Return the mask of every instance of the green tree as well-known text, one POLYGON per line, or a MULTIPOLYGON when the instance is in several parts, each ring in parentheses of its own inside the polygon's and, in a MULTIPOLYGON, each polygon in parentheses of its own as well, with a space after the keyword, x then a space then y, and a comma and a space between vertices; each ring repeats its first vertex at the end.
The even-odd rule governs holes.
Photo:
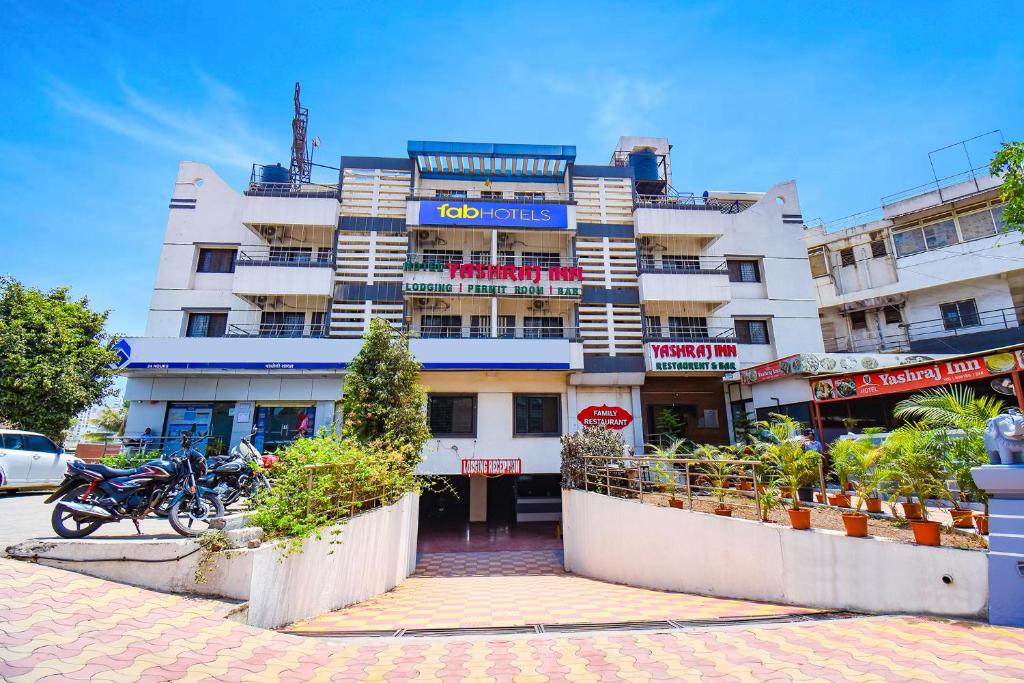
POLYGON ((0 278, 0 420, 59 439, 71 425, 75 416, 87 407, 110 395, 115 373, 112 366, 118 358, 111 348, 115 340, 104 330, 108 313, 90 310, 87 298, 72 299, 68 287, 60 287, 47 292, 25 286, 13 278, 4 276, 0 278))
POLYGON ((94 421, 97 426, 110 433, 116 435, 123 435, 126 417, 128 412, 127 403, 123 403, 117 406, 106 405, 101 407, 94 421))
POLYGON ((1020 141, 1003 143, 1002 149, 995 155, 990 165, 990 173, 994 176, 1000 176, 1003 182, 1000 196, 1001 200, 1007 203, 1003 211, 1003 217, 1008 229, 1016 229, 1024 232, 1024 142, 1020 141))
POLYGON ((406 337, 396 334, 387 320, 373 319, 359 351, 348 368, 342 401, 343 417, 342 435, 364 445, 376 445, 393 449, 407 448, 411 467, 418 463, 423 446, 431 436, 425 415, 426 394, 419 382, 420 365, 411 354, 406 337))

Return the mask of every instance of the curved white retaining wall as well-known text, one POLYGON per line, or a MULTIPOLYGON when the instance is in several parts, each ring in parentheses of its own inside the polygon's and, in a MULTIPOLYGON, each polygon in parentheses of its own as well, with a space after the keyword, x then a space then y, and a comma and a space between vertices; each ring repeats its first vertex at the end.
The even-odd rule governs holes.
POLYGON ((576 490, 563 490, 563 532, 566 569, 581 576, 646 588, 859 612, 927 614, 985 619, 988 601, 987 553, 940 547, 926 547, 873 538, 848 538, 841 532, 822 530, 798 531, 783 525, 766 524, 668 508, 576 490), (943 575, 953 578, 950 584, 943 583, 943 575))

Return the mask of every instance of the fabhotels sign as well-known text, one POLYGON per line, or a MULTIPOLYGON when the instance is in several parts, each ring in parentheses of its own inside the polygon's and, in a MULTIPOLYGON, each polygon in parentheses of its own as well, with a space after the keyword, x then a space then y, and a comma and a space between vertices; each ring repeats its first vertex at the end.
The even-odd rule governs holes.
POLYGON ((419 225, 452 225, 533 228, 568 228, 568 213, 566 205, 556 204, 526 204, 491 202, 469 202, 452 199, 447 201, 423 200, 419 203, 419 225))

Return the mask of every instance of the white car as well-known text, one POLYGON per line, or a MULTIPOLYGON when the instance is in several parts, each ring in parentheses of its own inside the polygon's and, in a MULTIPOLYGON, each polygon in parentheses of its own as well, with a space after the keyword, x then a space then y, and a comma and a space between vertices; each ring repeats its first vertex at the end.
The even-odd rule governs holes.
POLYGON ((66 453, 46 436, 36 433, 17 430, 0 429, 0 490, 40 488, 56 486, 62 482, 68 464, 78 459, 66 453))

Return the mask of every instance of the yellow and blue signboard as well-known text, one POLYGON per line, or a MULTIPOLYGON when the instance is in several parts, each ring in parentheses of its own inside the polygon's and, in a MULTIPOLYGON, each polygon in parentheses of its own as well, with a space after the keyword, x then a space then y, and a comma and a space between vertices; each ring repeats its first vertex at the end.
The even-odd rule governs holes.
POLYGON ((477 202, 454 199, 442 200, 421 200, 419 207, 419 225, 481 226, 515 228, 568 228, 568 213, 567 206, 563 204, 543 204, 488 202, 477 202))

